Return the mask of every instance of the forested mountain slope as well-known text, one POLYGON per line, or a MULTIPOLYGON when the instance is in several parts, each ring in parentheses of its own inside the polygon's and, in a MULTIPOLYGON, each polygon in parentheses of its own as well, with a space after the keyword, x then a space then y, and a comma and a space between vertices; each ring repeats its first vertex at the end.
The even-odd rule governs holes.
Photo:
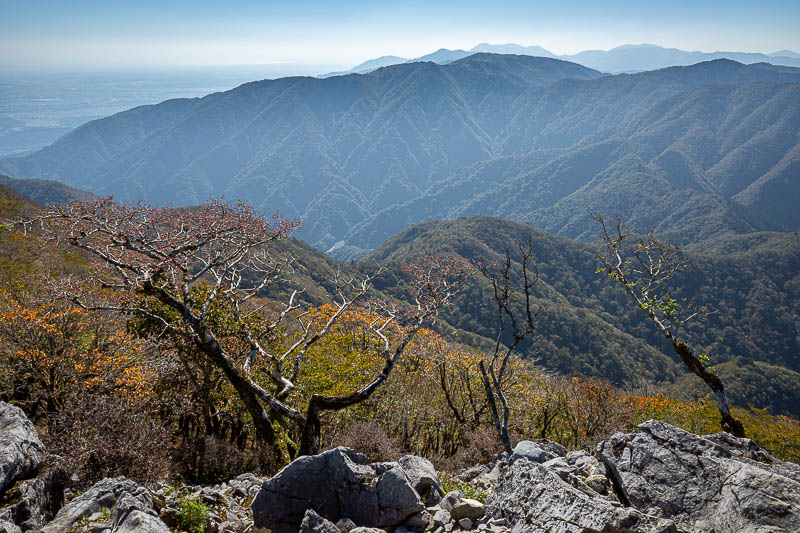
MULTIPOLYGON (((601 376, 624 388, 646 382, 693 397, 707 392, 683 368, 667 344, 607 276, 597 273, 596 246, 556 236, 523 223, 482 216, 446 221, 430 221, 417 224, 385 241, 368 257, 358 262, 340 263, 298 239, 284 239, 272 247, 272 254, 291 254, 295 259, 290 283, 281 283, 262 296, 284 302, 295 288, 304 291, 298 296, 303 306, 325 304, 336 290, 333 272, 360 280, 381 270, 369 298, 389 298, 409 302, 407 263, 424 261, 426 251, 489 265, 501 259, 505 251, 532 240, 540 279, 534 288, 535 307, 539 308, 536 336, 521 349, 545 368, 566 375, 601 376)), ((736 385, 728 387, 734 404, 769 408, 772 412, 800 415, 800 322, 800 238, 796 233, 748 234, 744 242, 725 242, 725 255, 686 255, 688 269, 675 281, 680 293, 715 311, 703 320, 691 323, 684 335, 699 353, 707 353, 725 380, 736 385)), ((496 318, 488 283, 476 274, 458 300, 441 315, 436 328, 449 339, 484 349, 495 336, 496 318)), ((53 246, 43 246, 0 228, 0 257, 11 273, 34 263, 47 264, 51 270, 84 268, 82 262, 53 246)), ((0 220, 34 215, 39 207, 0 185, 0 220)))
POLYGON ((486 214, 531 222, 560 235, 590 239, 589 205, 622 214, 641 232, 651 225, 683 243, 712 242, 731 234, 798 228, 800 224, 792 205, 797 193, 800 115, 800 69, 759 64, 747 66, 724 60, 631 75, 606 76, 576 64, 553 59, 510 55, 476 54, 446 65, 415 63, 392 66, 368 74, 326 78, 288 78, 255 82, 200 99, 176 100, 138 108, 87 124, 29 157, 0 160, 0 169, 18 177, 55 179, 100 194, 113 194, 120 200, 179 205, 197 204, 212 196, 248 199, 257 207, 305 220, 302 238, 325 251, 339 241, 363 249, 373 248, 392 234, 426 218, 486 214))
MULTIPOLYGON (((490 264, 501 259, 506 250, 532 239, 541 278, 535 287, 536 304, 540 307, 536 336, 526 348, 546 368, 568 374, 605 376, 617 385, 633 385, 641 378, 695 394, 707 392, 695 377, 689 377, 670 347, 620 289, 602 274, 596 274, 598 263, 595 245, 562 238, 525 224, 489 217, 472 217, 448 221, 430 221, 417 224, 384 242, 361 265, 375 261, 390 267, 419 258, 423 250, 432 250, 490 264)), ((800 248, 798 233, 762 235, 762 244, 747 252, 722 255, 686 254, 687 269, 674 281, 679 294, 713 310, 707 317, 689 323, 684 333, 698 353, 706 353, 725 379, 738 384, 728 388, 733 402, 739 405, 769 406, 776 411, 800 415, 800 248)), ((476 284, 444 318, 456 327, 492 338, 495 324, 487 285, 476 284)), ((394 293, 402 283, 401 277, 385 280, 377 286, 386 293, 394 293)))
POLYGON ((22 196, 40 205, 46 205, 50 203, 60 204, 75 201, 87 201, 98 198, 91 193, 70 187, 56 181, 35 179, 15 179, 0 173, 0 185, 11 189, 22 196))

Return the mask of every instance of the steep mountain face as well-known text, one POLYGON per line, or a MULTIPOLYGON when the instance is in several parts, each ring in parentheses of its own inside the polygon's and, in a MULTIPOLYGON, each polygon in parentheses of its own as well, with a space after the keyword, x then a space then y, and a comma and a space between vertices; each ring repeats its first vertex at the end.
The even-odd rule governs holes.
POLYGON ((346 249, 374 247, 390 235, 425 218, 488 214, 528 221, 569 237, 587 238, 591 234, 588 207, 624 214, 642 232, 653 224, 683 242, 718 239, 727 234, 798 227, 792 204, 797 188, 800 70, 763 64, 747 66, 726 60, 632 75, 607 76, 573 63, 537 57, 476 54, 449 64, 415 63, 384 68, 369 74, 319 79, 293 78, 256 82, 200 99, 176 100, 139 108, 87 124, 47 148, 26 157, 0 161, 0 168, 16 176, 48 178, 127 201, 143 200, 155 204, 192 205, 223 194, 306 221, 301 237, 324 250, 343 240, 346 249))

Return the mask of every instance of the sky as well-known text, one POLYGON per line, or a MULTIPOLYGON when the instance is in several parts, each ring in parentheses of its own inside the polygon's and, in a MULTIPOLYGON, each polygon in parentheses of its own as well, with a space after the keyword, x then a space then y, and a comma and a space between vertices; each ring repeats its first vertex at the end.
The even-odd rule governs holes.
POLYGON ((768 52, 784 49, 800 52, 800 0, 735 1, 683 0, 505 1, 382 1, 342 0, 335 1, 173 0, 0 0, 0 68, 60 69, 116 69, 150 67, 271 64, 276 65, 306 65, 310 69, 349 68, 365 60, 386 54, 415 58, 441 48, 468 49, 480 43, 538 45, 558 54, 573 53, 588 49, 608 49, 624 44, 647 43, 686 50, 768 52))

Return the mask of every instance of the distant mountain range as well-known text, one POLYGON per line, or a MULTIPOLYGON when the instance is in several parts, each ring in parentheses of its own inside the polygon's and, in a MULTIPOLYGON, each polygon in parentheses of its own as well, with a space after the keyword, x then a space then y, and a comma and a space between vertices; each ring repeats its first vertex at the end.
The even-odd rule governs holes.
POLYGON ((591 241, 597 232, 588 215, 589 208, 626 217, 639 232, 651 227, 680 243, 700 249, 718 247, 731 235, 800 228, 796 199, 800 194, 800 69, 721 60, 636 74, 606 75, 572 62, 540 57, 478 53, 444 65, 425 62, 386 66, 366 75, 264 80, 198 99, 180 99, 137 108, 84 125, 44 149, 27 156, 0 160, 0 170, 16 177, 53 179, 99 194, 113 194, 120 200, 179 205, 198 204, 213 195, 244 199, 263 210, 279 209, 285 216, 301 218, 305 223, 301 237, 316 247, 349 258, 361 256, 393 234, 424 219, 486 214, 528 222, 557 234, 591 241))
POLYGON ((497 45, 482 43, 467 51, 442 49, 430 54, 412 59, 408 59, 395 56, 387 56, 367 61, 347 71, 326 73, 319 77, 326 77, 358 73, 363 74, 379 68, 396 64, 424 61, 429 61, 439 64, 446 64, 476 53, 510 54, 554 58, 574 62, 599 71, 609 73, 639 72, 677 66, 686 66, 716 59, 729 59, 745 64, 764 62, 777 65, 800 67, 800 54, 789 50, 782 50, 767 54, 740 52, 712 52, 686 51, 649 44, 633 45, 623 45, 607 51, 599 50, 589 50, 574 54, 557 55, 539 46, 524 46, 516 44, 507 44, 497 45))

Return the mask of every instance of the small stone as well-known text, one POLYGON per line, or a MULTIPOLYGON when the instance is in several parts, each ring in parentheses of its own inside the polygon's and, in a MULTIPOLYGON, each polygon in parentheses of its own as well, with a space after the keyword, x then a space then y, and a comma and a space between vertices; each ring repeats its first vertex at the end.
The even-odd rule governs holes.
POLYGON ((409 528, 416 529, 427 529, 432 522, 432 517, 427 511, 423 511, 414 515, 413 515, 405 522, 405 526, 409 528))
POLYGON ((459 520, 458 519, 458 524, 461 529, 467 530, 471 530, 473 526, 473 521, 469 518, 463 518, 459 520))
POLYGON ((443 526, 451 521, 451 515, 449 511, 444 509, 439 509, 433 516, 433 521, 435 525, 443 526))
POLYGON ((447 493, 442 499, 440 505, 443 510, 450 511, 452 507, 463 499, 463 494, 460 490, 455 490, 447 493))
POLYGON ((178 513, 177 509, 166 507, 161 510, 161 512, 159 516, 161 519, 168 527, 173 528, 177 527, 178 523, 178 518, 177 520, 178 513))
POLYGON ((585 480, 586 485, 596 492, 602 495, 607 495, 610 483, 607 477, 603 475, 597 474, 588 476, 585 480))
POLYGON ((321 516, 312 509, 308 509, 305 514, 299 529, 300 533, 339 533, 339 529, 332 523, 321 516))
POLYGON ((566 448, 562 445, 556 442, 547 440, 541 443, 540 446, 547 451, 559 457, 565 457, 567 453, 566 448))
POLYGON ((477 520, 484 516, 485 512, 485 508, 483 504, 477 500, 465 498, 460 502, 455 505, 451 511, 451 518, 456 521, 459 521, 463 518, 468 518, 472 521, 477 520))
POLYGON ((356 525, 351 519, 346 517, 342 517, 335 524, 338 529, 344 533, 348 533, 357 527, 357 523, 356 525))
POLYGON ((571 473, 573 471, 565 459, 561 457, 557 457, 547 461, 542 465, 557 474, 562 480, 566 480, 571 473))

